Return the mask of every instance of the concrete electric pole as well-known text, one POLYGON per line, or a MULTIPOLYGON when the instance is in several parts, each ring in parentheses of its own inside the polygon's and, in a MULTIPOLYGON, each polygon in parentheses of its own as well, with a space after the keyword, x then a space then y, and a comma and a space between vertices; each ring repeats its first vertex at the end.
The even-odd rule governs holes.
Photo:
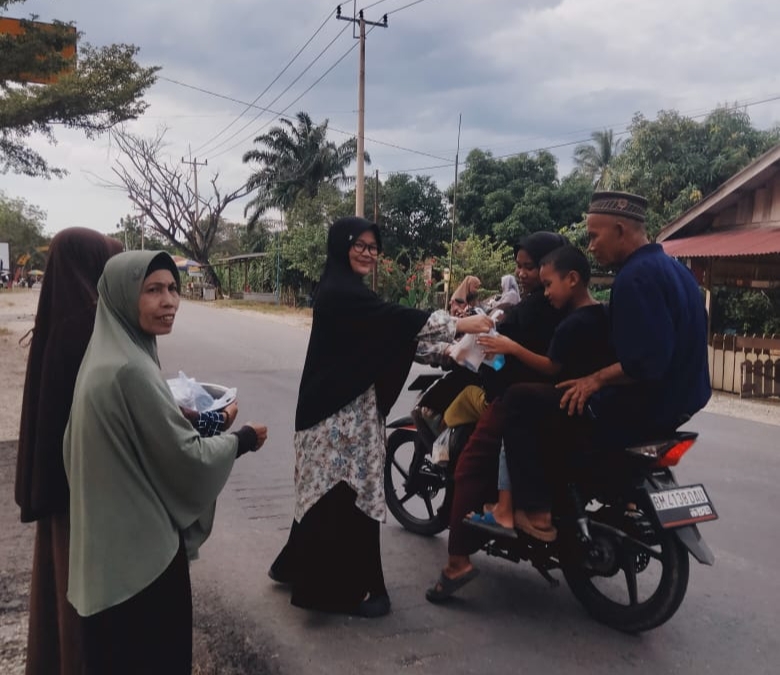
POLYGON ((344 17, 341 13, 341 5, 337 6, 336 15, 337 19, 351 22, 359 25, 359 35, 355 36, 353 28, 353 37, 357 37, 360 41, 360 54, 358 92, 358 117, 356 195, 356 216, 364 217, 364 196, 365 184, 364 161, 364 124, 365 102, 365 51, 366 25, 376 26, 386 28, 388 25, 386 13, 381 22, 368 21, 364 18, 363 9, 355 14, 356 1, 353 5, 353 17, 344 17))

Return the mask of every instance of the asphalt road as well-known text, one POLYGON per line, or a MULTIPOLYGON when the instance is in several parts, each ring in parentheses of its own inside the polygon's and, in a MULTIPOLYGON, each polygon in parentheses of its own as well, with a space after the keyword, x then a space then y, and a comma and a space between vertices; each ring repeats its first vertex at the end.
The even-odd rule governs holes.
MULTIPOLYGON (((721 518, 700 528, 717 558, 714 568, 692 563, 688 594, 678 613, 664 626, 640 636, 626 635, 599 625, 587 616, 564 583, 553 589, 529 566, 477 555, 475 561, 483 573, 446 606, 434 606, 424 600, 424 590, 436 576, 446 557, 446 534, 428 539, 409 534, 390 517, 382 533, 384 568, 394 610, 386 619, 370 620, 308 612, 290 606, 288 594, 266 577, 267 569, 286 540, 292 513, 292 426, 297 388, 309 332, 259 315, 184 303, 172 336, 159 340, 163 369, 172 376, 179 368, 198 379, 239 387, 239 421, 253 419, 269 425, 269 441, 259 453, 240 458, 219 503, 215 530, 192 569, 195 592, 213 597, 215 621, 227 622, 231 638, 263 653, 271 670, 286 674, 386 674, 404 672, 461 674, 524 673, 739 673, 743 675, 777 674, 780 655, 777 622, 780 585, 777 574, 780 461, 776 427, 702 412, 688 425, 702 436, 676 470, 680 483, 704 482, 721 518)), ((405 393, 393 413, 407 412, 414 398, 405 393)))

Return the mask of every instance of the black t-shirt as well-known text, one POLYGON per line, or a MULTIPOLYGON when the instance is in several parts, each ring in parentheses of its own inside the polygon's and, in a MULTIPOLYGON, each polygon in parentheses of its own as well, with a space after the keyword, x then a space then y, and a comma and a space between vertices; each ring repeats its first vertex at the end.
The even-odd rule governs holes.
POLYGON ((561 364, 562 369, 556 379, 560 381, 582 377, 593 373, 617 361, 615 352, 611 345, 609 316, 607 307, 601 304, 582 307, 571 312, 559 323, 551 340, 547 355, 553 362, 561 364))
MULTIPOLYGON (((553 334, 562 316, 560 312, 551 306, 545 297, 543 290, 539 289, 508 310, 503 321, 497 327, 498 332, 534 352, 542 354, 547 351, 553 334)), ((483 365, 479 370, 488 401, 500 395, 510 386, 518 382, 537 382, 549 380, 545 376, 529 367, 514 357, 507 355, 504 367, 498 371, 483 365)))

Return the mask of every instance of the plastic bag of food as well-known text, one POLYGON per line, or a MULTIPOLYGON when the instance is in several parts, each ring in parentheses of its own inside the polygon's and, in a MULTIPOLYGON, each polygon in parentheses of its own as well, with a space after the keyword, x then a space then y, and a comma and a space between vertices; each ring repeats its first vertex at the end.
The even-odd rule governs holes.
POLYGON ((202 387, 194 378, 188 378, 184 372, 179 371, 178 377, 167 381, 176 402, 181 407, 188 408, 200 412, 204 412, 212 408, 214 401, 214 397, 202 387))

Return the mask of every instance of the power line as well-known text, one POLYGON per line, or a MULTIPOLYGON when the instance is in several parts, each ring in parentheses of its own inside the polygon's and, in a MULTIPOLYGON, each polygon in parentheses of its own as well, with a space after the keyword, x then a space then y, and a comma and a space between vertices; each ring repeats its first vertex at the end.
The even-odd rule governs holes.
MULTIPOLYGON (((525 150, 494 156, 493 159, 504 159, 522 155, 557 149, 564 147, 591 142, 593 138, 587 138, 554 144, 532 149, 525 150)), ((448 168, 455 166, 455 162, 450 162, 445 164, 390 171, 380 171, 380 173, 387 175, 397 174, 448 168)), ((767 98, 740 105, 738 103, 736 107, 746 108, 780 100, 780 94, 767 98)), ((691 119, 695 119, 708 116, 720 108, 717 107, 696 115, 688 115, 691 119)), ((615 137, 623 136, 629 133, 628 124, 621 130, 613 134, 615 137)))
MULTIPOLYGON (((302 78, 305 73, 322 57, 345 31, 349 26, 345 26, 306 67, 269 105, 273 105, 302 78)), ((212 153, 219 148, 224 145, 237 136, 254 123, 258 118, 262 116, 263 112, 260 112, 242 127, 225 139, 216 144, 211 150, 212 153)), ((247 138, 225 150, 212 156, 214 157, 219 156, 225 152, 247 141, 247 138)), ((267 126, 267 123, 257 130, 251 133, 248 138, 252 138, 261 130, 267 126)))
POLYGON ((246 105, 244 109, 237 117, 221 130, 195 149, 196 153, 213 142, 229 129, 234 124, 259 100, 266 94, 269 90, 284 74, 297 59, 300 55, 322 30, 328 22, 332 13, 330 11, 323 21, 311 36, 295 54, 292 58, 265 88, 251 103, 246 105))
MULTIPOLYGON (((242 100, 170 78, 161 76, 158 78, 182 87, 194 90, 204 94, 219 98, 242 105, 248 105, 253 108, 268 112, 280 118, 284 113, 272 109, 254 104, 249 104, 242 100)), ((381 140, 367 136, 364 136, 366 140, 376 144, 394 148, 410 153, 441 160, 448 161, 448 158, 381 140)), ((328 130, 354 138, 355 133, 328 125, 328 130)), ((348 111, 353 113, 356 111, 348 111)))
MULTIPOLYGON (((357 47, 359 43, 355 42, 339 59, 328 68, 325 72, 297 97, 284 108, 273 118, 267 122, 248 137, 212 156, 214 158, 218 157, 246 142, 284 114, 296 103, 317 85, 357 47)), ((344 30, 350 26, 346 25, 344 30)))
POLYGON ((391 11, 386 13, 386 16, 396 13, 425 1, 426 0, 415 0, 415 1, 407 4, 399 8, 392 10, 391 11))

